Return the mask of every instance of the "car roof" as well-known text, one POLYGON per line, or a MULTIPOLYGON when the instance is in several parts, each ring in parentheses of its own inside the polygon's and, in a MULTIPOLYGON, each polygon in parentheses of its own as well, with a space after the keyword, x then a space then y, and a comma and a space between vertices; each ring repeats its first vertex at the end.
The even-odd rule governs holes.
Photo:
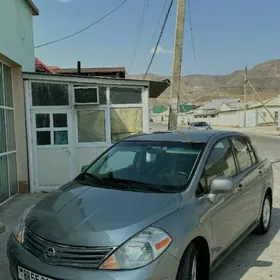
POLYGON ((183 130, 171 131, 161 131, 141 134, 128 137, 122 141, 151 141, 174 142, 188 142, 207 143, 212 138, 218 136, 222 137, 229 136, 243 136, 247 137, 246 135, 238 132, 228 131, 210 130, 200 131, 188 129, 181 129, 183 130))

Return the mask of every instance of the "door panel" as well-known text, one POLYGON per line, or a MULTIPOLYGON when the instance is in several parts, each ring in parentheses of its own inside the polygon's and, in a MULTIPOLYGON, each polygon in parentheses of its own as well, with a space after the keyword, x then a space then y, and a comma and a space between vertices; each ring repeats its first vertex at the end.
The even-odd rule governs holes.
POLYGON ((235 152, 239 169, 240 185, 242 186, 240 194, 241 194, 241 200, 240 200, 242 212, 242 219, 240 220, 241 224, 240 226, 242 231, 246 231, 247 228, 255 221, 258 214, 259 203, 260 199, 261 191, 260 187, 262 178, 259 174, 258 163, 254 153, 245 137, 233 137, 232 140, 233 148, 235 152))
POLYGON ((32 112, 32 126, 33 132, 35 172, 36 176, 35 183, 35 191, 48 190, 56 189, 69 181, 73 178, 73 171, 74 167, 72 153, 72 123, 70 117, 70 112, 67 110, 37 110, 32 112))
MULTIPOLYGON (((239 233, 240 227, 238 223, 238 219, 240 216, 241 211, 239 203, 240 193, 236 190, 231 193, 217 195, 216 200, 212 207, 211 212, 212 234, 212 253, 215 260, 229 245, 239 233)), ((214 145, 210 153, 204 169, 204 173, 201 182, 202 187, 206 188, 206 191, 209 192, 209 188, 213 179, 217 177, 228 177, 234 179, 237 174, 236 162, 235 161, 230 143, 225 137, 214 145)))

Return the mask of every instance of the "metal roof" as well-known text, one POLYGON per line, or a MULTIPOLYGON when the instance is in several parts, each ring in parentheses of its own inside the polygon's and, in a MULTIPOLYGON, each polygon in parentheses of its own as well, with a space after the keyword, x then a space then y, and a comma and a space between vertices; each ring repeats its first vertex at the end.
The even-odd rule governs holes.
POLYGON ((219 109, 222 104, 225 103, 234 103, 240 101, 240 99, 226 98, 228 99, 214 99, 209 103, 202 108, 200 109, 207 110, 214 110, 219 109))
POLYGON ((31 10, 33 15, 39 15, 39 10, 33 2, 32 0, 25 0, 25 1, 31 10))
POLYGON ((170 85, 170 81, 168 80, 159 81, 155 81, 135 79, 117 78, 107 77, 100 77, 82 76, 72 75, 58 74, 54 75, 54 74, 45 73, 23 72, 23 80, 29 80, 46 82, 54 82, 77 83, 85 83, 103 85, 111 86, 112 85, 126 86, 127 85, 132 86, 149 87, 149 98, 156 98, 162 94, 170 85))
MULTIPOLYGON (((125 73, 126 71, 124 67, 102 67, 98 68, 81 68, 81 73, 112 73, 123 72, 125 73)), ((58 69, 54 69, 54 70, 56 73, 75 74, 77 73, 77 68, 56 68, 58 69)))

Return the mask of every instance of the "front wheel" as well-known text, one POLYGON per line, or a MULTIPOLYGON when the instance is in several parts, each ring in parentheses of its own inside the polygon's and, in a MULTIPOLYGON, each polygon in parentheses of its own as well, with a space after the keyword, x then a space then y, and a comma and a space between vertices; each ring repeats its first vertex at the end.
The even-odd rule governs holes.
POLYGON ((259 234, 266 234, 268 231, 270 227, 271 222, 272 210, 272 197, 267 193, 265 196, 263 203, 262 212, 258 227, 254 230, 254 233, 259 234))
MULTIPOLYGON (((200 280, 198 276, 198 251, 196 245, 193 243, 191 243, 186 250, 181 261, 176 279, 177 280, 200 280)), ((208 277, 203 278, 203 280, 208 280, 208 277)))

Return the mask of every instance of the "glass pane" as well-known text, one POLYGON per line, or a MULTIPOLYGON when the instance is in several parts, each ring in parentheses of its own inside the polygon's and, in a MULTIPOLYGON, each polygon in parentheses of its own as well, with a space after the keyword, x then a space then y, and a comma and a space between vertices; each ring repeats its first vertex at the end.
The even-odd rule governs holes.
POLYGON ((127 168, 133 164, 137 153, 136 152, 132 150, 133 151, 119 151, 117 152, 106 161, 101 167, 99 173, 102 174, 108 174, 109 172, 116 171, 127 168))
POLYGON ((2 105, 4 105, 4 101, 3 86, 3 78, 2 71, 3 73, 2 68, 3 64, 1 62, 0 65, 0 105, 4 106, 2 105))
POLYGON ((204 182, 202 183, 203 187, 209 187, 211 183, 212 180, 216 177, 231 177, 235 175, 236 173, 236 168, 234 159, 229 142, 227 139, 223 139, 215 145, 210 154, 204 169, 204 174, 207 184, 207 186, 204 185, 204 182))
POLYGON ((16 157, 16 153, 13 153, 8 155, 9 175, 10 194, 11 196, 17 193, 18 193, 18 189, 17 172, 17 166, 16 157))
POLYGON ((0 153, 2 153, 7 152, 6 135, 5 117, 5 110, 0 108, 0 153))
POLYGON ((7 126, 7 141, 8 151, 11 151, 16 150, 15 132, 14 121, 14 111, 10 109, 8 109, 6 110, 7 126))
POLYGON ((87 111, 79 111, 77 112, 78 122, 78 140, 80 143, 85 142, 104 142, 106 141, 105 130, 105 112, 103 111, 91 111, 85 110, 87 111))
POLYGON ((62 84, 40 83, 32 83, 32 102, 33 106, 58 106, 69 105, 68 90, 68 85, 66 84, 62 84))
POLYGON ((106 91, 106 87, 99 87, 99 103, 102 104, 107 104, 106 91))
POLYGON ((97 101, 98 89, 96 88, 78 88, 76 89, 75 90, 75 102, 78 103, 97 103, 98 99, 97 101))
POLYGON ((36 114, 36 128, 46 128, 50 127, 50 115, 48 114, 36 114))
POLYGON ((140 133, 143 131, 142 112, 142 108, 112 108, 111 111, 111 138, 112 142, 115 142, 121 140, 126 137, 131 135, 140 133))
POLYGON ((54 131, 54 145, 67 145, 68 143, 68 131, 54 131))
POLYGON ((51 136, 50 131, 37 131, 37 145, 51 145, 51 136))
POLYGON ((67 127, 67 114, 63 113, 61 114, 53 114, 53 126, 56 127, 67 127))
POLYGON ((140 88, 123 88, 113 87, 111 88, 110 89, 110 100, 111 104, 138 104, 142 103, 142 89, 140 88))
POLYGON ((236 155, 237 161, 241 170, 242 171, 250 167, 252 164, 250 153, 249 149, 248 148, 247 143, 245 139, 241 137, 235 137, 233 138, 232 139, 233 147, 236 155))
POLYGON ((0 203, 9 198, 9 191, 8 174, 8 165, 7 156, 0 156, 0 168, 1 172, 0 181, 0 203))
POLYGON ((8 66, 4 64, 3 67, 4 86, 5 98, 5 105, 8 107, 13 107, 13 100, 12 83, 12 78, 11 67, 8 66))

